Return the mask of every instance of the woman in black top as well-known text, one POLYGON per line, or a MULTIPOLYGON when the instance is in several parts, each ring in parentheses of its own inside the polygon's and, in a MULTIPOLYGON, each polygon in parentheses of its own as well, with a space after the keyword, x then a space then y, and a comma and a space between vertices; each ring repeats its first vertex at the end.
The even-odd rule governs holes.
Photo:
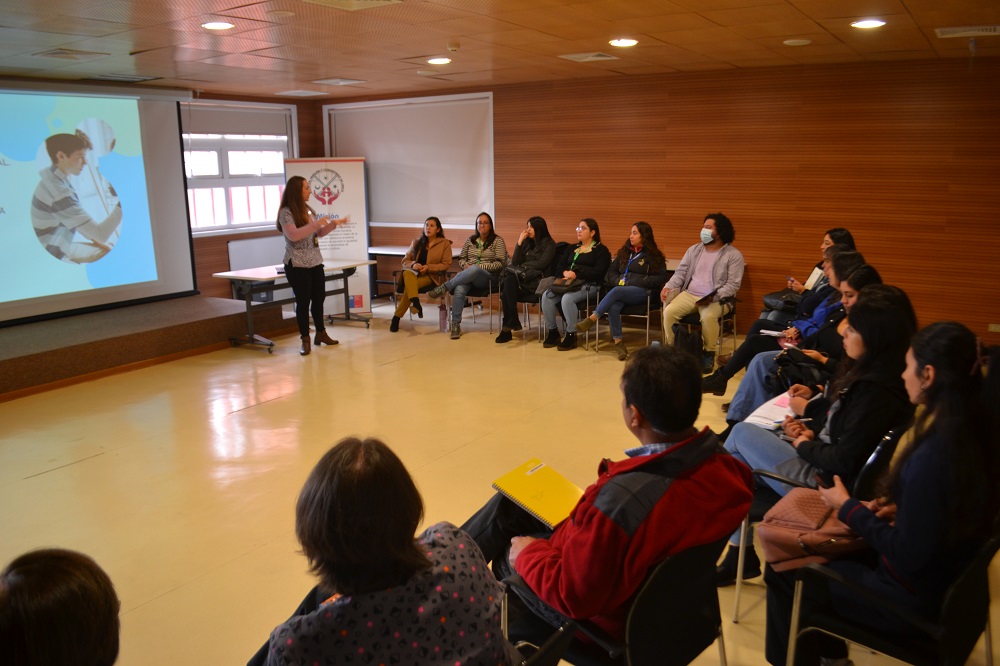
POLYGON ((666 260, 656 244, 651 226, 642 220, 632 226, 629 238, 619 251, 606 276, 605 283, 610 289, 589 317, 576 324, 576 331, 583 332, 589 330, 603 315, 607 314, 614 344, 619 360, 623 361, 629 356, 623 340, 621 313, 625 306, 649 303, 650 292, 659 292, 667 280, 666 260))
POLYGON ((512 340, 512 331, 521 331, 522 327, 517 311, 517 303, 520 298, 534 293, 536 287, 554 259, 555 253, 555 243, 548 231, 546 222, 541 216, 534 216, 528 220, 525 228, 519 235, 510 265, 506 268, 501 279, 500 294, 503 316, 501 331, 495 341, 500 344, 512 340))
POLYGON ((541 305, 548 332, 544 342, 546 348, 557 346, 560 351, 567 351, 576 347, 576 336, 575 325, 578 319, 578 305, 592 299, 596 300, 599 290, 599 285, 611 264, 611 257, 608 248, 601 243, 598 223, 593 218, 583 218, 576 228, 578 242, 571 252, 560 258, 556 273, 557 277, 571 280, 578 279, 585 281, 578 289, 561 295, 549 289, 542 294, 541 305), (566 325, 567 334, 560 342, 556 319, 556 314, 561 309, 566 325))

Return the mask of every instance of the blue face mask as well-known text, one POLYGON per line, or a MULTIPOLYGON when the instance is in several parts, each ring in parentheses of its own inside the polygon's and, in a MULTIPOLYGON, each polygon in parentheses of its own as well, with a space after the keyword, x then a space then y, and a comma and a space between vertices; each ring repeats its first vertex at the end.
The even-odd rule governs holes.
POLYGON ((700 232, 700 238, 703 243, 707 245, 713 242, 713 233, 710 229, 702 228, 700 232))

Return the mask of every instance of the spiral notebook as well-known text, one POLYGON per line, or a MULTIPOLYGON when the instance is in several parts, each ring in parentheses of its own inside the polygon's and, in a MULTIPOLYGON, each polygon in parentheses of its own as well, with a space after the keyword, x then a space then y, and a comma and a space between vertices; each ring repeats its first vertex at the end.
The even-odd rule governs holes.
POLYGON ((568 479, 538 459, 533 458, 497 479, 492 484, 494 488, 544 523, 551 529, 568 516, 583 494, 582 490, 568 479))

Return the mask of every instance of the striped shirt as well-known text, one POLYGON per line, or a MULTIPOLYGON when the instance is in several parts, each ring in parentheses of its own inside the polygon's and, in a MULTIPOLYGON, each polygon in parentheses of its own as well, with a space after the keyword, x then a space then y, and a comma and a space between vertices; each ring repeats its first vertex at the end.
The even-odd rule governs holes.
POLYGON ((48 252, 58 259, 71 263, 91 263, 105 256, 113 247, 119 238, 122 215, 122 208, 113 187, 101 176, 102 184, 110 195, 111 213, 101 222, 94 220, 80 204, 79 196, 70 183, 66 174, 53 165, 40 172, 40 181, 34 193, 31 208, 32 225, 39 240, 48 252))

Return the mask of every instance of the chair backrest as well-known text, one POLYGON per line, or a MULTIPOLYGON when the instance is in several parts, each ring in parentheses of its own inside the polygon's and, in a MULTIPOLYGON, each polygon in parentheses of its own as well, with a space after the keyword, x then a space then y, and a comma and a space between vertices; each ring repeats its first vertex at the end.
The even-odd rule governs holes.
POLYGON ((729 537, 725 537, 716 542, 688 549, 669 558, 658 565, 640 589, 629 611, 626 622, 626 658, 629 665, 654 665, 688 664, 717 639, 721 632, 721 620, 716 582, 716 563, 729 537))
POLYGON ((556 243, 556 250, 552 260, 546 270, 544 274, 551 277, 562 277, 561 273, 557 276, 557 267, 561 265, 561 261, 567 254, 572 252, 574 245, 564 241, 560 241, 556 243))
POLYGON ((852 496, 861 500, 870 500, 876 496, 880 488, 880 481, 888 469, 901 436, 909 429, 909 422, 891 430, 883 437, 859 472, 853 487, 852 496))
POLYGON ((988 571, 991 561, 1000 548, 1000 533, 995 535, 983 546, 963 572, 950 587, 945 597, 938 623, 942 630, 939 653, 943 664, 964 664, 983 632, 990 607, 988 571))

